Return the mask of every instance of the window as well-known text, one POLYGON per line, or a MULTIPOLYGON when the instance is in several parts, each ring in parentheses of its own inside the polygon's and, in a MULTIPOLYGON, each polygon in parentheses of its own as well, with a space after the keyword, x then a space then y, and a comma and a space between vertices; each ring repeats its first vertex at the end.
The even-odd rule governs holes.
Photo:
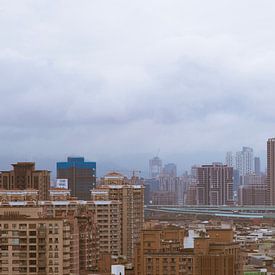
POLYGON ((29 272, 33 273, 36 272, 36 267, 30 267, 29 270, 29 272))
POLYGON ((36 231, 30 231, 29 234, 31 236, 36 236, 36 231))

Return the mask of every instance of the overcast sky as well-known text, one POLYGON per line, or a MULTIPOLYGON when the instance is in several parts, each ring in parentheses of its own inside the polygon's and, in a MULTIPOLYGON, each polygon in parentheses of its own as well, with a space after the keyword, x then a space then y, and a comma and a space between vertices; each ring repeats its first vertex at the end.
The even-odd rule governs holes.
POLYGON ((220 155, 229 150, 236 151, 243 145, 254 147, 256 152, 264 152, 267 138, 275 135, 275 0, 188 0, 135 0, 0 0, 0 156, 28 160, 39 158, 59 159, 69 155, 84 155, 90 159, 101 160, 128 155, 142 154, 155 155, 160 147, 160 156, 203 154, 220 155))

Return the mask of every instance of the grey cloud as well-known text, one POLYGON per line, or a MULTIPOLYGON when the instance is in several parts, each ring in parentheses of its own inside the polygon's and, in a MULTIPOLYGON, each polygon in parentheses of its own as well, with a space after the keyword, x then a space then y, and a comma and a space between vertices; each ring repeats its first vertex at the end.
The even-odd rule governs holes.
POLYGON ((113 1, 44 1, 19 1, 2 1, 0 5, 0 93, 1 97, 0 122, 1 151, 5 154, 60 156, 72 152, 99 156, 107 154, 116 155, 153 152, 160 146, 167 154, 205 150, 218 152, 234 150, 244 144, 255 145, 256 150, 263 150, 266 137, 274 135, 274 106, 275 40, 272 35, 275 27, 272 11, 275 6, 274 1, 243 1, 236 3, 229 1, 141 1, 134 3, 125 0, 113 1))

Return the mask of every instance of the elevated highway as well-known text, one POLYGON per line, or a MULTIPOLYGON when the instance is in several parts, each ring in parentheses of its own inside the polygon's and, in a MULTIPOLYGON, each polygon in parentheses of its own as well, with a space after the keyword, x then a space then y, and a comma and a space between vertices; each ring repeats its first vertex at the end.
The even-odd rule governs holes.
POLYGON ((170 213, 179 214, 190 215, 199 216, 197 215, 203 216, 222 217, 244 219, 275 219, 275 207, 269 206, 253 206, 249 207, 231 206, 189 206, 153 205, 145 205, 145 211, 170 213))

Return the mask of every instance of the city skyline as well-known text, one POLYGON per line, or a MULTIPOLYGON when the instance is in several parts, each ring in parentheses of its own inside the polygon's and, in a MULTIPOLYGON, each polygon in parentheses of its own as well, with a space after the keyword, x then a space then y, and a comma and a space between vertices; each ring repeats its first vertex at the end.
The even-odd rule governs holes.
MULTIPOLYGON (((26 158, 4 158, 0 156, 0 165, 2 170, 9 169, 12 163, 19 161, 26 162, 35 162, 38 167, 45 168, 51 171, 52 176, 56 178, 56 162, 65 161, 69 157, 84 157, 89 161, 94 161, 98 164, 97 173, 99 176, 103 176, 108 172, 117 170, 128 176, 132 174, 132 171, 136 170, 140 171, 141 176, 146 177, 150 176, 150 168, 148 164, 149 160, 156 157, 156 155, 152 155, 148 153, 146 154, 139 154, 135 155, 131 154, 127 155, 122 155, 119 157, 104 156, 105 158, 96 159, 85 154, 84 155, 76 154, 71 155, 67 154, 60 159, 52 158, 51 159, 38 157, 26 158)), ((237 152, 246 146, 242 146, 234 152, 233 150, 221 152, 217 158, 214 151, 211 155, 203 153, 198 155, 188 154, 185 155, 181 154, 160 154, 159 158, 162 162, 164 166, 170 163, 175 163, 178 171, 178 175, 183 175, 187 170, 189 173, 193 165, 211 164, 215 162, 218 162, 226 164, 226 157, 227 153, 232 153, 233 159, 233 167, 235 167, 235 163, 236 161, 235 156, 237 152)), ((261 166, 261 172, 265 172, 267 167, 266 166, 267 154, 266 150, 260 153, 255 151, 255 156, 260 158, 261 166)))
MULTIPOLYGON (((48 169, 51 173, 53 179, 58 178, 57 173, 56 166, 58 162, 63 162, 67 160, 67 158, 81 158, 85 157, 88 161, 97 162, 97 177, 101 177, 111 171, 119 171, 128 176, 132 175, 133 171, 138 171, 142 177, 150 177, 150 165, 148 165, 148 161, 157 157, 162 163, 162 167, 160 172, 164 169, 166 165, 175 164, 178 171, 178 175, 181 176, 187 172, 191 173, 192 166, 216 163, 228 164, 227 157, 228 153, 232 154, 233 168, 236 168, 236 154, 243 148, 247 146, 243 146, 235 151, 237 152, 231 151, 221 152, 218 158, 215 158, 214 152, 211 158, 208 154, 197 155, 196 157, 188 155, 184 156, 180 154, 176 155, 167 155, 164 159, 160 153, 160 156, 147 154, 141 154, 136 158, 132 157, 135 155, 129 155, 118 158, 103 159, 97 160, 94 158, 87 157, 87 154, 83 155, 66 155, 60 159, 53 159, 33 158, 29 159, 25 158, 21 159, 19 158, 5 159, 4 161, 0 159, 0 170, 9 170, 13 162, 35 162, 38 167, 48 169)), ((260 171, 265 174, 266 170, 267 150, 261 154, 255 153, 255 158, 260 158, 260 171)), ((254 172, 254 158, 253 161, 253 174, 254 172)))

